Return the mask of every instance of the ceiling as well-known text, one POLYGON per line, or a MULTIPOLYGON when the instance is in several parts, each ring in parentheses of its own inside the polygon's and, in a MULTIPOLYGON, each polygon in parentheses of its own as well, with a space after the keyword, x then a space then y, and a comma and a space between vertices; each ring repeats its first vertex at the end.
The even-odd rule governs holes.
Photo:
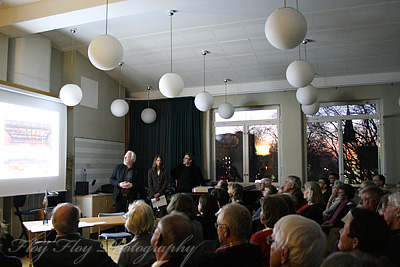
MULTIPOLYGON (((109 0, 108 33, 119 39, 124 48, 124 65, 122 69, 122 82, 128 89, 132 96, 145 96, 147 85, 157 88, 160 77, 170 71, 170 20, 168 9, 178 10, 172 18, 173 26, 173 71, 181 75, 185 84, 184 94, 192 96, 203 89, 204 57, 200 51, 209 50, 205 60, 206 72, 206 90, 215 95, 223 94, 223 78, 229 78, 234 86, 230 93, 237 93, 294 89, 286 82, 285 73, 288 65, 300 56, 304 59, 306 51, 308 61, 313 65, 316 75, 313 85, 320 87, 381 83, 400 81, 400 1, 380 0, 298 0, 299 11, 303 13, 307 21, 308 27, 306 38, 312 40, 305 46, 286 51, 279 50, 270 45, 265 36, 264 29, 266 20, 271 13, 285 4, 283 0, 159 0, 109 0)), ((77 28, 74 47, 87 57, 87 48, 91 40, 105 32, 105 0, 3 0, 0 6, 0 32, 13 37, 34 33, 39 33, 51 39, 54 46, 63 51, 71 50, 71 28, 77 28)), ((106 72, 118 81, 118 69, 106 72)), ((286 6, 296 7, 296 0, 286 0, 286 6)))

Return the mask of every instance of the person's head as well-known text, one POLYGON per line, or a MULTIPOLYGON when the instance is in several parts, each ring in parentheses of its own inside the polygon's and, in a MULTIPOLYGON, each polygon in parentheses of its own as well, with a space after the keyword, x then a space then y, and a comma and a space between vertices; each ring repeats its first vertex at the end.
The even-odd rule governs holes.
POLYGON ((350 200, 353 198, 354 198, 355 193, 355 189, 351 185, 347 184, 342 184, 338 186, 338 192, 339 200, 343 202, 344 201, 350 200))
POLYGON ((400 183, 399 181, 396 185, 396 192, 400 192, 400 183))
POLYGON ((316 267, 320 265, 323 259, 326 243, 326 236, 322 231, 320 226, 314 221, 299 215, 287 215, 279 220, 275 225, 273 232, 270 238, 271 247, 270 252, 270 267, 283 266, 305 266, 316 267))
POLYGON ((58 235, 66 235, 78 232, 78 228, 80 213, 80 208, 70 203, 59 203, 53 210, 52 218, 52 223, 58 235))
POLYGON ((180 212, 174 211, 169 214, 161 218, 161 220, 159 221, 151 239, 151 245, 155 250, 157 260, 166 260, 175 257, 185 256, 187 249, 176 249, 182 245, 186 248, 190 246, 192 238, 195 232, 195 228, 193 224, 189 218, 184 214, 180 212), (168 250, 167 248, 171 248, 168 250))
POLYGON ((380 187, 384 187, 386 180, 385 176, 381 175, 376 175, 372 178, 374 179, 372 180, 376 186, 380 187))
POLYGON ((376 186, 374 182, 372 181, 366 180, 361 183, 359 188, 358 189, 358 193, 361 198, 361 196, 360 191, 369 186, 376 186))
POLYGON ((340 238, 338 247, 341 251, 352 252, 362 252, 377 256, 381 255, 389 241, 390 234, 385 220, 378 214, 369 210, 361 208, 353 208, 351 211, 351 217, 346 222, 344 227, 340 231, 340 238))
POLYGON ((388 198, 391 193, 387 193, 383 195, 380 200, 380 204, 378 208, 378 211, 379 215, 383 217, 388 204, 388 198))
POLYGON ((160 169, 164 169, 164 163, 163 159, 160 155, 156 155, 153 160, 152 168, 155 170, 160 169))
POLYGON ((291 213, 288 205, 284 199, 278 195, 270 195, 261 199, 261 208, 262 208, 260 216, 261 223, 265 225, 266 227, 273 228, 276 222, 281 218, 291 213))
POLYGON ((284 194, 277 195, 285 201, 289 208, 289 213, 292 214, 296 214, 297 206, 297 199, 293 196, 287 193, 282 193, 284 194))
POLYGON ((238 183, 234 182, 228 184, 228 193, 232 202, 238 202, 242 201, 243 194, 244 190, 243 186, 238 183))
POLYGON ((384 212, 384 218, 390 230, 393 230, 400 229, 400 192, 398 192, 391 194, 388 198, 388 202, 384 212))
POLYGON ((218 205, 217 200, 213 195, 209 194, 202 194, 199 199, 198 210, 201 214, 214 215, 219 209, 218 205))
POLYGON ((129 166, 127 167, 131 167, 134 163, 136 160, 136 155, 132 150, 131 152, 130 150, 126 152, 124 156, 124 165, 129 166))
POLYGON ((304 193, 303 191, 304 197, 308 202, 308 203, 324 205, 324 200, 322 195, 322 191, 321 188, 317 182, 309 181, 310 182, 306 182, 304 186, 305 188, 304 193))
POLYGON ((150 233, 153 231, 155 218, 154 217, 152 208, 142 200, 137 200, 130 205, 127 214, 127 219, 125 223, 125 226, 128 231, 137 235, 144 233, 150 233))
POLYGON ((320 186, 322 191, 326 190, 328 190, 326 189, 330 187, 330 183, 329 179, 325 178, 320 178, 318 182, 319 186, 320 186))
POLYGON ((227 191, 217 188, 219 189, 215 189, 210 193, 216 198, 218 205, 218 207, 221 208, 225 205, 229 203, 229 195, 227 191))
POLYGON ((228 183, 226 181, 222 180, 220 181, 218 181, 217 185, 213 188, 218 189, 222 189, 226 191, 228 191, 228 183))
POLYGON ((278 193, 278 191, 276 187, 272 185, 266 185, 263 192, 262 192, 264 197, 268 196, 269 195, 274 195, 278 193))
POLYGON ((172 196, 170 202, 167 207, 167 212, 170 213, 175 210, 183 213, 187 216, 188 216, 190 220, 194 219, 196 215, 196 211, 192 197, 189 194, 185 193, 177 193, 172 196))
POLYGON ((297 190, 300 190, 301 188, 301 182, 299 177, 295 176, 288 176, 284 184, 284 187, 283 191, 288 193, 292 193, 297 190))
POLYGON ((236 241, 245 241, 251 230, 251 215, 248 209, 242 205, 235 203, 231 203, 224 206, 219 214, 217 218, 217 231, 219 240, 221 244, 224 244, 236 241))
POLYGON ((384 195, 384 193, 381 188, 380 188, 376 186, 369 186, 371 187, 367 187, 360 191, 360 195, 361 199, 359 203, 364 209, 368 209, 374 212, 376 212, 380 202, 380 198, 384 195))
POLYGON ((272 183, 271 179, 267 178, 262 178, 260 182, 260 184, 259 188, 262 193, 267 185, 271 185, 272 183))
POLYGON ((194 162, 194 156, 188 153, 187 152, 184 156, 183 160, 183 164, 188 167, 192 165, 194 162))
POLYGON ((339 175, 336 173, 332 173, 330 174, 329 174, 328 178, 330 182, 331 185, 335 184, 334 183, 334 181, 339 180, 339 175))
POLYGON ((351 267, 385 267, 385 263, 381 261, 381 260, 366 253, 344 252, 338 252, 330 254, 324 261, 320 267, 344 267, 342 266, 351 267))

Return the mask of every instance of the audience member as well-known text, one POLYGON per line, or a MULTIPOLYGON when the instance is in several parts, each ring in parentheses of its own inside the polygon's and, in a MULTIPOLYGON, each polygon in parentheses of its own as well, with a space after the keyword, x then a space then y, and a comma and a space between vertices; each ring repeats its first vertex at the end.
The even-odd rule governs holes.
POLYGON ((177 192, 192 192, 192 188, 198 185, 205 185, 204 179, 201 172, 200 168, 194 164, 194 156, 190 154, 185 154, 183 160, 183 164, 179 164, 175 169, 171 170, 171 176, 175 182, 177 188, 177 192))
POLYGON ((296 210, 301 207, 306 203, 306 201, 303 197, 303 193, 301 191, 301 182, 299 177, 295 176, 288 176, 284 184, 284 189, 283 189, 285 193, 288 193, 292 195, 296 198, 297 201, 296 210))
POLYGON ((151 244, 154 249, 157 261, 152 266, 174 267, 189 266, 188 259, 195 248, 192 243, 192 237, 195 232, 194 226, 190 219, 183 213, 175 211, 172 211, 171 213, 163 217, 158 223, 151 240, 151 244))
MULTIPOLYGON (((168 184, 168 173, 164 166, 164 159, 159 155, 155 155, 152 166, 148 171, 148 197, 150 200, 154 198, 158 201, 163 194, 166 198, 166 191, 168 184)), ((158 216, 161 217, 167 214, 166 206, 159 207, 159 212, 158 216)))
POLYGON ((360 195, 361 199, 359 203, 364 209, 368 209, 373 212, 378 212, 378 207, 380 203, 380 199, 384 194, 384 193, 381 188, 380 188, 376 186, 368 186, 370 187, 366 187, 360 191, 360 195))
POLYGON ((205 240, 216 240, 218 237, 215 225, 217 218, 215 214, 217 213, 219 209, 217 201, 215 197, 210 194, 202 194, 199 199, 198 210, 200 214, 196 214, 198 215, 194 218, 201 223, 203 230, 203 235, 205 240))
POLYGON ((203 228, 200 222, 194 220, 197 214, 195 206, 192 198, 189 194, 185 193, 177 193, 172 196, 170 202, 167 207, 167 212, 170 213, 175 210, 184 213, 191 220, 194 225, 195 229, 195 232, 193 238, 193 245, 197 245, 201 243, 204 239, 203 234, 203 228))
POLYGON ((218 213, 219 213, 221 209, 224 205, 228 204, 230 199, 229 196, 228 192, 222 189, 216 189, 212 191, 211 194, 216 198, 219 209, 218 213))
POLYGON ((244 190, 243 186, 236 182, 233 182, 228 184, 228 193, 230 197, 230 202, 235 203, 243 204, 243 194, 244 190))
POLYGON ((78 207, 69 203, 58 204, 53 210, 52 221, 53 226, 57 233, 56 241, 38 241, 32 245, 32 259, 35 267, 50 266, 64 266, 68 267, 72 266, 81 267, 87 267, 91 266, 95 267, 100 266, 118 266, 107 254, 100 242, 91 239, 83 238, 78 232, 78 227, 80 211, 78 207))
POLYGON ((353 208, 351 211, 351 217, 346 222, 344 226, 340 231, 340 238, 338 247, 341 251, 352 252, 362 252, 370 254, 374 256, 379 257, 383 255, 387 246, 389 243, 389 230, 385 221, 380 215, 375 212, 362 208, 353 208))
POLYGON ((332 192, 327 204, 325 211, 323 213, 323 219, 326 220, 334 213, 336 209, 340 204, 340 200, 338 196, 338 189, 339 185, 343 184, 341 181, 337 180, 334 183, 333 187, 332 185, 332 192))
POLYGON ((259 187, 260 193, 258 197, 254 203, 247 208, 252 212, 252 215, 260 209, 260 201, 263 196, 263 193, 266 187, 271 185, 271 180, 268 178, 263 178, 260 180, 259 187))
POLYGON ((228 266, 232 267, 255 266, 261 266, 261 250, 259 244, 248 242, 247 238, 251 229, 251 214, 247 208, 237 203, 231 203, 224 206, 218 216, 216 225, 218 234, 218 238, 221 244, 221 245, 213 254, 208 254, 201 258, 202 265, 213 266, 228 266))
POLYGON ((326 178, 323 178, 319 179, 318 183, 321 188, 324 201, 324 205, 326 206, 332 193, 332 189, 330 185, 330 181, 326 178))
POLYGON ((297 201, 295 197, 289 194, 285 193, 280 195, 279 195, 286 203, 288 205, 289 209, 289 213, 292 214, 296 214, 296 209, 297 201))
POLYGON ((300 215, 313 220, 317 222, 318 224, 322 224, 322 214, 324 210, 324 200, 322 194, 321 188, 318 183, 311 181, 305 183, 304 197, 307 201, 307 203, 305 204, 297 210, 297 214, 301 214, 300 215))
POLYGON ((270 246, 267 241, 267 237, 271 235, 275 224, 279 219, 291 213, 285 200, 279 195, 269 195, 262 199, 261 200, 261 209, 262 207, 261 216, 261 222, 265 227, 265 229, 252 235, 250 242, 258 243, 261 247, 262 255, 262 266, 269 266, 270 256, 270 246))
POLYGON ((376 175, 374 176, 372 181, 374 182, 377 187, 379 187, 383 188, 386 182, 386 180, 385 176, 381 175, 376 175))
POLYGON ((378 211, 379 215, 383 217, 388 204, 388 198, 390 194, 391 196, 391 193, 386 193, 388 194, 383 195, 380 200, 380 204, 378 208, 378 211))
POLYGON ((389 248, 386 254, 392 262, 400 266, 400 208, 400 192, 397 192, 390 195, 389 194, 387 206, 384 212, 384 218, 389 228, 390 232, 390 243, 389 248))
POLYGON ((339 176, 338 173, 331 173, 330 175, 329 173, 328 179, 330 182, 331 187, 333 186, 335 181, 339 180, 339 176))
POLYGON ((400 183, 399 181, 396 185, 396 192, 400 192, 400 183))
POLYGON ((18 257, 14 256, 8 256, 4 254, 4 253, 0 251, 0 266, 9 267, 22 267, 22 263, 20 259, 18 257))
POLYGON ((222 189, 226 191, 228 191, 228 184, 225 180, 220 180, 222 181, 218 181, 217 185, 213 188, 217 189, 222 189))
POLYGON ((330 229, 334 228, 332 227, 338 228, 342 228, 344 225, 344 221, 343 223, 342 219, 349 211, 349 210, 355 206, 355 204, 352 200, 355 194, 355 192, 354 188, 350 185, 346 184, 343 184, 338 187, 338 194, 340 202, 340 203, 333 214, 323 223, 322 228, 326 234, 329 234, 330 229))
MULTIPOLYGON (((252 214, 252 227, 251 234, 253 234, 264 228, 262 223, 260 219, 262 207, 260 206, 258 210, 252 214)), ((270 195, 275 195, 277 192, 277 190, 275 186, 271 185, 266 185, 262 193, 262 197, 266 197, 270 195)), ((260 201, 262 199, 261 197, 260 201)))
POLYGON ((317 267, 322 263, 326 242, 326 236, 321 230, 320 226, 314 221, 304 217, 296 215, 287 215, 279 220, 275 225, 272 235, 268 237, 267 241, 271 244, 270 257, 270 267, 283 266, 300 266, 317 267))
POLYGON ((361 192, 360 194, 361 190, 362 190, 367 187, 372 186, 376 186, 374 182, 372 181, 366 180, 361 183, 359 188, 358 189, 358 194, 361 199, 361 192))
POLYGON ((154 252, 152 249, 150 242, 152 236, 152 232, 154 228, 154 217, 152 208, 142 200, 139 200, 132 203, 129 207, 125 226, 127 230, 135 235, 132 241, 124 246, 121 251, 118 260, 118 265, 121 267, 132 267, 134 266, 139 267, 150 266, 157 260, 154 252), (139 250, 136 248, 142 248, 139 250))
POLYGON ((359 253, 351 252, 353 253, 345 252, 337 252, 332 254, 324 260, 320 267, 390 267, 387 262, 372 256, 366 253, 359 253))

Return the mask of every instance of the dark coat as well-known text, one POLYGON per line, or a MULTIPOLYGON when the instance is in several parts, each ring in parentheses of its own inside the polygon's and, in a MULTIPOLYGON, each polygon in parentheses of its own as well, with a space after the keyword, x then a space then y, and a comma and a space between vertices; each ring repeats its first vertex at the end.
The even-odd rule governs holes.
POLYGON ((171 171, 171 176, 173 180, 178 181, 178 186, 177 188, 178 192, 191 192, 191 189, 196 186, 201 185, 205 185, 204 179, 201 172, 200 168, 198 166, 194 165, 187 167, 183 164, 179 164, 177 167, 172 170, 171 171), (181 176, 182 172, 185 168, 189 168, 189 178, 187 181, 183 181, 182 177, 181 176))
POLYGON ((72 266, 77 267, 95 267, 100 266, 109 267, 107 266, 115 267, 119 266, 110 258, 102 247, 100 242, 94 240, 81 237, 79 233, 62 236, 57 236, 56 241, 40 241, 33 244, 32 249, 32 255, 33 265, 36 267, 45 267, 49 266, 68 267, 72 266))
MULTIPOLYGON (((123 164, 118 164, 115 168, 110 179, 110 183, 114 186, 113 199, 116 200, 118 196, 121 191, 121 189, 118 184, 123 181, 125 173, 126 168, 128 167, 123 164)), ((131 199, 136 199, 135 195, 136 196, 138 192, 142 189, 143 185, 143 180, 138 177, 137 172, 135 169, 133 174, 132 181, 128 181, 133 184, 132 188, 130 188, 130 193, 131 199)))

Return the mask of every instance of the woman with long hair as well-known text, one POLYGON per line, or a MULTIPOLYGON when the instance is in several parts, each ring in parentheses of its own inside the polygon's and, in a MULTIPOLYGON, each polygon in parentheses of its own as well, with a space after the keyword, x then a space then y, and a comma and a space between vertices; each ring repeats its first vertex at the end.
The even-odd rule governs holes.
POLYGON ((310 181, 305 183, 304 198, 308 202, 297 210, 297 214, 299 214, 315 221, 319 224, 322 224, 323 220, 323 216, 322 214, 324 210, 324 199, 322 194, 322 190, 317 182, 310 181))
MULTIPOLYGON (((149 199, 156 198, 158 201, 161 196, 166 194, 166 190, 168 183, 168 173, 164 166, 163 158, 159 155, 155 155, 153 162, 152 167, 148 172, 148 184, 149 196, 148 194, 149 199)), ((162 206, 158 215, 160 217, 167 215, 166 206, 162 206)))

